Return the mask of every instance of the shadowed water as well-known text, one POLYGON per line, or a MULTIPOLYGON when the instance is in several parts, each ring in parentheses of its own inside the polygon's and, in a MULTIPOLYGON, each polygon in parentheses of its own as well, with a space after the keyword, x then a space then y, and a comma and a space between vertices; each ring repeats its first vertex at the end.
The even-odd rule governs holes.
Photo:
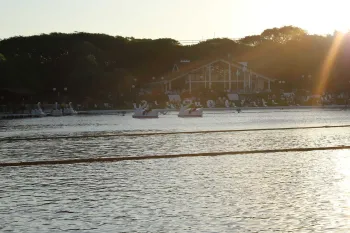
MULTIPOLYGON (((350 232, 350 150, 340 150, 245 155, 151 160, 33 167, 0 167, 0 232, 190 232, 350 232)), ((306 129, 267 131, 164 135, 127 137, 87 138, 23 141, 0 141, 0 161, 25 161, 70 158, 87 158, 99 156, 128 156, 209 152, 266 149, 317 147, 350 145, 349 128, 325 128, 321 129, 306 129)), ((267 128, 332 125, 350 125, 350 111, 314 111, 251 111, 243 114, 218 112, 210 113, 199 119, 179 119, 173 113, 154 120, 139 120, 126 116, 109 116, 69 117, 1 121, 1 138, 59 135, 105 134, 119 132, 160 132, 256 128, 267 128)))

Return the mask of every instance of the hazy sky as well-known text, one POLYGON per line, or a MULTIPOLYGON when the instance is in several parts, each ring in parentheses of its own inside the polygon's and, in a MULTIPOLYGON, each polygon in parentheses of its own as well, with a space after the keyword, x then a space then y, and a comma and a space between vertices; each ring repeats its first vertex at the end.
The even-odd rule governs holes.
POLYGON ((336 29, 344 31, 350 28, 350 22, 348 15, 350 3, 346 0, 295 0, 291 1, 283 0, 0 0, 0 38, 5 38, 17 35, 29 35, 54 32, 71 32, 78 31, 104 33, 112 35, 131 36, 138 38, 153 38, 168 37, 180 40, 198 40, 219 37, 239 38, 248 35, 259 34, 266 28, 294 25, 301 27, 312 33, 324 34, 331 33, 336 29))

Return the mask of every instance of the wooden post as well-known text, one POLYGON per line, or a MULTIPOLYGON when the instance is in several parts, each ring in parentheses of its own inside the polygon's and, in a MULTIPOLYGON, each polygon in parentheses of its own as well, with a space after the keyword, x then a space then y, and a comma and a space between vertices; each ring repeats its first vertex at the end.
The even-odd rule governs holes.
POLYGON ((224 71, 224 92, 226 88, 226 71, 224 71))
POLYGON ((244 82, 243 80, 244 84, 243 83, 244 86, 244 93, 246 93, 246 77, 245 73, 247 72, 243 71, 243 76, 244 82))
POLYGON ((248 86, 249 84, 248 88, 249 86, 249 92, 252 88, 252 79, 251 81, 252 76, 249 70, 248 77, 248 86))
POLYGON ((209 89, 211 89, 211 65, 209 65, 209 89))
POLYGON ((229 64, 229 90, 231 90, 231 64, 229 64))
POLYGON ((239 86, 239 72, 238 68, 236 74, 237 80, 237 84, 236 82, 237 88, 237 92, 238 94, 239 86))
POLYGON ((207 68, 206 68, 204 73, 205 85, 205 90, 207 87, 207 68))

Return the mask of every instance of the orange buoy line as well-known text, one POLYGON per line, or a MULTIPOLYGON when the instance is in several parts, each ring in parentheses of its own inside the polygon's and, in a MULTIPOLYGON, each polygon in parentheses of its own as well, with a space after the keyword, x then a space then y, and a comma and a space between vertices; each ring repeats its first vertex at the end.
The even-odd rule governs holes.
POLYGON ((294 148, 280 149, 262 150, 240 151, 216 152, 201 153, 189 154, 161 155, 138 156, 134 156, 110 157, 101 157, 81 159, 52 160, 35 161, 19 162, 0 162, 0 167, 28 166, 52 165, 67 164, 90 163, 115 162, 133 160, 159 159, 165 159, 187 157, 200 157, 211 156, 209 157, 218 156, 228 155, 251 154, 264 154, 268 153, 291 152, 299 152, 316 151, 335 150, 339 150, 350 149, 350 146, 345 146, 340 146, 324 147, 302 148, 294 148))

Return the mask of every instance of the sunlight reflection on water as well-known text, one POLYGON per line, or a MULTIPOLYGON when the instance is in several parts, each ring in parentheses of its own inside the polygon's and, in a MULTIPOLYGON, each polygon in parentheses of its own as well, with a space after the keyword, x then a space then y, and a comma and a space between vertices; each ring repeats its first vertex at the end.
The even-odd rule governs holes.
POLYGON ((69 231, 100 232, 131 232, 135 231, 166 232, 172 231, 179 232, 273 232, 277 231, 288 232, 346 232, 350 231, 349 187, 348 183, 350 166, 347 156, 350 150, 337 151, 224 156, 204 158, 187 158, 101 164, 54 166, 11 168, 2 169, 0 180, 2 184, 0 216, 3 221, 1 230, 36 232, 45 232, 49 230, 57 232, 69 231))
MULTIPOLYGON (((167 159, 71 165, 28 167, 0 167, 0 232, 199 232, 350 232, 350 150, 335 151, 319 151, 209 157, 167 159)), ((11 161, 93 157, 98 156, 170 154, 282 148, 315 147, 350 145, 349 128, 327 128, 323 129, 288 130, 229 133, 167 135, 140 137, 89 138, 29 141, 0 142, 0 157, 2 162, 11 161)), ((156 121, 135 121, 130 118, 110 116, 35 119, 1 122, 1 137, 44 135, 58 135, 131 131, 144 132, 155 131, 216 130, 225 129, 283 127, 350 124, 349 112, 318 111, 300 112, 273 112, 238 114, 218 113, 212 117, 186 120, 170 115, 156 121)))

